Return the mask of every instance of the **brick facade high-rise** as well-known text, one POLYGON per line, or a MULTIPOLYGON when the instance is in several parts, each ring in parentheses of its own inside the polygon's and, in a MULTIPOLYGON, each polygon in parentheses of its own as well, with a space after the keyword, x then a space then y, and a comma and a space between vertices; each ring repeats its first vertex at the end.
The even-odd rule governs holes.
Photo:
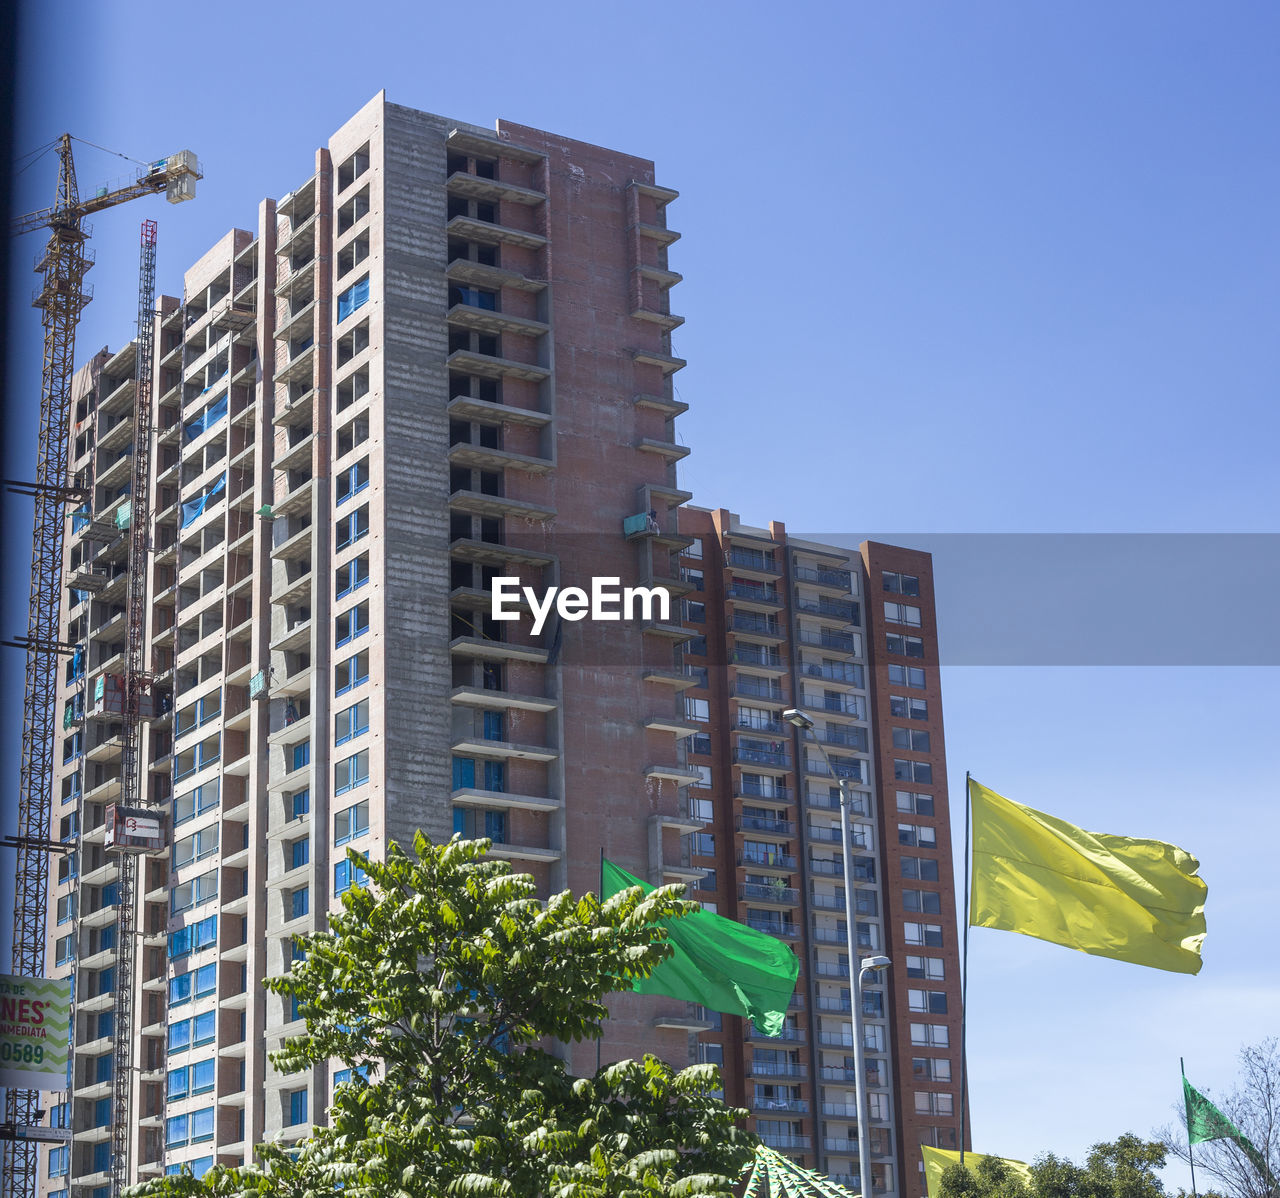
MULTIPOLYGON (((657 183, 652 162, 501 121, 494 132, 392 104, 380 94, 333 135, 290 195, 261 203, 252 229, 230 231, 185 273, 182 297, 161 299, 156 341, 152 556, 147 633, 155 712, 142 733, 143 796, 165 814, 166 848, 141 858, 133 1027, 114 1025, 116 857, 105 845, 107 811, 119 799, 120 725, 111 690, 122 669, 134 345, 97 355, 76 375, 72 470, 92 488, 93 502, 70 519, 64 639, 83 647, 66 667, 52 834, 78 847, 51 866, 48 958, 57 977, 75 972, 74 1059, 69 1091, 45 1097, 53 1123, 74 1128, 71 1145, 42 1150, 41 1193, 104 1198, 110 1147, 112 1037, 134 1036, 132 1177, 246 1159, 261 1138, 296 1139, 322 1117, 338 1073, 278 1074, 267 1055, 301 1024, 260 982, 289 967, 293 934, 321 928, 351 878, 347 846, 376 855, 414 833, 482 835, 546 891, 595 888, 601 852, 654 883, 719 877, 721 910, 795 923, 796 909, 754 896, 777 885, 830 898, 816 862, 833 860, 829 839, 777 851, 807 861, 791 878, 768 861, 770 836, 740 821, 797 820, 763 796, 743 807, 748 777, 798 789, 789 736, 768 731, 787 767, 753 769, 755 750, 722 720, 770 707, 746 701, 747 684, 792 686, 787 645, 807 663, 810 627, 859 647, 836 655, 843 669, 881 671, 879 652, 862 645, 883 614, 842 625, 801 606, 810 594, 845 611, 858 598, 797 571, 853 570, 842 551, 765 542, 684 508, 674 356, 667 209, 677 193, 657 183), (542 633, 490 618, 489 586, 500 575, 540 588, 610 576, 700 603, 687 550, 697 537, 728 566, 706 585, 715 638, 786 666, 703 671, 682 614, 608 624, 552 621, 542 633), (776 618, 741 589, 783 579, 732 557, 775 551, 795 571, 782 638, 723 623, 776 618), (717 792, 705 794, 699 695, 716 707, 717 792), (696 854, 708 834, 733 861, 696 854)), ((938 831, 936 853, 888 846, 881 776, 893 767, 879 683, 828 687, 861 706, 823 727, 860 736, 880 873, 908 858, 945 863, 917 889, 942 895, 943 969, 954 987, 954 930, 945 853, 945 799, 909 822, 938 831)), ((676 1000, 619 996, 611 1005, 605 1060, 654 1052, 683 1065, 716 1044, 704 1012, 676 1000)), ((892 881, 877 878, 876 945, 896 955, 881 1022, 884 1101, 914 1062, 905 1007, 909 969, 892 881)), ((786 1039, 815 1071, 833 1068, 814 1035, 838 1034, 839 1018, 816 1021, 811 1004, 839 1000, 833 960, 805 930, 799 1010, 810 1039, 786 1039)), ((849 1153, 819 1147, 816 1106, 789 1148, 807 1164, 849 1173, 849 1153)), ((724 1061, 730 1098, 765 1076, 740 1027, 724 1061)), ((942 773, 935 659, 927 659, 929 722, 933 754, 908 753, 942 773)), ((948 1123, 899 1109, 876 1125, 901 1137, 948 1123)), ((594 1069, 595 1046, 565 1048, 575 1069, 594 1069)), ((890 1154, 877 1154, 887 1189, 919 1193, 893 1176, 890 1154)), ((886 562, 927 560, 873 545, 886 562)), ((847 1105, 835 1081, 818 1101, 847 1105)))
POLYGON ((729 511, 683 508, 679 528, 696 539, 682 556, 683 579, 696 589, 684 603, 685 625, 697 633, 686 654, 698 684, 685 693, 689 761, 701 774, 690 790, 692 809, 708 826, 692 835, 691 860, 708 871, 697 884, 697 897, 727 915, 790 942, 801 959, 800 981, 780 1039, 765 1038, 740 1017, 713 1017, 698 1042, 701 1057, 722 1064, 727 1098, 751 1109, 755 1130, 772 1146, 858 1188, 857 1125, 838 784, 833 767, 852 789, 856 934, 863 953, 889 955, 892 967, 864 989, 863 1007, 873 1187, 915 1196, 924 1192, 918 1144, 952 1147, 958 1143, 960 986, 931 562, 927 554, 868 541, 858 551, 789 536, 781 523, 750 528, 729 511), (816 726, 803 734, 782 718, 789 708, 804 710, 816 726))

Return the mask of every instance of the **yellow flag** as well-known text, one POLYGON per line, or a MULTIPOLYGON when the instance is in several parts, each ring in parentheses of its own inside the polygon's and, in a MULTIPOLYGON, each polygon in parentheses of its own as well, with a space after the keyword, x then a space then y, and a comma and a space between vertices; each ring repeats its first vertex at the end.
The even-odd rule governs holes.
MULTIPOLYGON (((925 1169, 927 1191, 931 1198, 938 1198, 941 1192, 941 1177, 946 1168, 961 1161, 959 1151, 934 1148, 926 1145, 921 1145, 925 1169)), ((1031 1179, 1029 1166, 1023 1162, 1007 1158, 993 1158, 1000 1160, 1023 1181, 1029 1184, 1031 1179)), ((966 1169, 976 1169, 981 1162, 987 1159, 985 1155, 966 1151, 964 1161, 966 1169)))
POLYGON ((970 924, 1026 934, 1080 951, 1165 970, 1195 974, 1202 966, 1200 952, 1206 929, 1204 910, 1207 886, 1196 874, 1200 862, 1180 848, 1166 842, 1092 833, 1057 818, 1010 801, 970 779, 973 824, 973 865, 970 924))

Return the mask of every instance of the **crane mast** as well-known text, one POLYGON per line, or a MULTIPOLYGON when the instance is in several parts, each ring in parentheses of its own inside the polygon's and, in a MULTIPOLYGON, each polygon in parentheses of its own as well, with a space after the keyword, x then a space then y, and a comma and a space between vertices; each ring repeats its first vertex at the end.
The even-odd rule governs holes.
MULTIPOLYGON (((122 727, 121 804, 126 810, 139 806, 142 790, 139 751, 143 696, 149 691, 151 679, 144 662, 150 539, 150 484, 152 421, 152 374, 154 357, 156 221, 142 222, 141 239, 134 411, 134 438, 126 612, 127 634, 122 727)), ((138 858, 132 851, 119 853, 117 925, 115 955, 112 1133, 110 1195, 117 1198, 127 1184, 132 1132, 134 969, 136 958, 136 925, 138 858)))
MULTIPOLYGON (((33 302, 42 312, 44 343, 35 479, 33 488, 34 518, 18 804, 18 839, 12 950, 13 974, 42 977, 45 965, 45 926, 48 892, 48 856, 41 844, 49 834, 52 806, 51 788, 56 740, 55 705, 59 656, 64 649, 59 640, 66 499, 70 498, 67 476, 70 394, 74 362, 75 330, 81 310, 90 299, 82 283, 92 261, 86 247, 69 135, 61 141, 57 203, 48 221, 50 236, 36 268, 42 271, 42 285, 33 302)), ((34 1142, 17 1139, 5 1143, 3 1194, 16 1198, 34 1193, 38 1149, 34 1142)), ((40 1091, 11 1088, 6 1093, 6 1120, 13 1125, 34 1124, 40 1091)))
MULTIPOLYGON (((69 133, 59 138, 59 174, 55 205, 17 219, 10 228, 14 235, 44 226, 51 232, 36 266, 43 279, 33 303, 42 313, 44 343, 35 482, 13 488, 34 498, 34 524, 28 623, 23 720, 19 786, 12 973, 36 978, 44 975, 53 771, 57 733, 55 709, 59 657, 75 649, 59 641, 66 503, 93 499, 68 476, 70 404, 76 329, 81 311, 91 298, 83 279, 93 262, 84 215, 162 191, 172 203, 193 198, 200 174, 195 156, 187 150, 149 164, 130 185, 80 200, 69 133)), ((122 807, 140 796, 139 726, 142 700, 151 680, 143 668, 148 557, 156 225, 148 220, 143 227, 140 278, 128 612, 128 646, 122 739, 122 807)), ((131 1129, 134 932, 136 857, 121 853, 116 960, 111 1193, 116 1198, 127 1181, 131 1129)), ((5 1142, 0 1171, 0 1198, 33 1198, 37 1179, 38 1143, 19 1134, 5 1142)), ((6 1093, 5 1118, 14 1131, 38 1124, 40 1091, 11 1088, 6 1093)))

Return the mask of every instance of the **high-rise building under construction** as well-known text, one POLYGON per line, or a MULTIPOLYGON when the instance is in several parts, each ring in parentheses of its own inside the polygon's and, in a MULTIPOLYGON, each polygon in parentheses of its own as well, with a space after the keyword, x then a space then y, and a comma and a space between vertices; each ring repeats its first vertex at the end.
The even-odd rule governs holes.
MULTIPOLYGON (((722 1061, 727 1097, 747 1106, 767 1143, 835 1177, 856 1172, 851 1042, 833 767, 855 791, 858 944, 894 959, 864 1005, 875 1180, 887 1193, 920 1194, 918 1143, 952 1144, 959 1121, 959 996, 932 586, 927 555, 872 543, 854 552, 744 525, 727 512, 690 509, 679 485, 674 378, 670 202, 649 161, 501 121, 494 132, 392 104, 378 95, 316 151, 314 173, 186 270, 182 298, 162 298, 157 316, 147 659, 153 677, 141 746, 142 796, 161 816, 162 847, 140 856, 131 1026, 115 1024, 120 707, 135 345, 97 355, 76 375, 71 469, 93 495, 68 527, 64 640, 78 646, 62 681, 52 837, 77 846, 51 862, 47 972, 75 976, 72 1077, 43 1104, 73 1140, 41 1150, 40 1193, 104 1198, 110 1179, 113 1039, 133 1037, 129 1176, 245 1160, 264 1137, 297 1138, 323 1116, 337 1073, 278 1074, 267 1055, 301 1024, 260 981, 289 967, 293 934, 320 929, 352 878, 345 848, 380 854, 391 839, 482 835, 546 891, 595 888, 601 853, 652 882, 689 881, 703 900, 796 946, 802 977, 782 1038, 763 1042, 749 1025, 671 999, 617 997, 604 1046, 606 1060, 654 1051, 675 1063, 722 1061), (493 620, 489 586, 499 576, 541 589, 607 577, 668 592, 672 610, 617 622, 493 620), (817 726, 803 735, 780 720, 787 706, 807 709, 817 726)), ((595 1048, 573 1047, 575 1067, 594 1068, 595 1048)))

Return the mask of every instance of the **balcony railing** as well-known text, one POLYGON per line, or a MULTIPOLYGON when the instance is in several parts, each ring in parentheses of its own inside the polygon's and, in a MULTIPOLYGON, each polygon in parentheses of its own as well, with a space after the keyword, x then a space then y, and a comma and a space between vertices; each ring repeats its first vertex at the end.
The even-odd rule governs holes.
MULTIPOLYGON (((805 794, 806 807, 817 810, 839 811, 841 804, 839 794, 833 795, 826 791, 806 787, 805 794)), ((865 797, 855 792, 852 797, 850 807, 851 812, 855 814, 868 815, 868 809, 865 797)))
POLYGON ((781 870, 792 871, 796 869, 797 861, 795 855, 780 853, 742 852, 738 857, 738 865, 749 868, 753 866, 781 870))
POLYGON ((797 638, 801 644, 814 646, 833 651, 851 654, 857 652, 854 634, 833 632, 829 630, 801 630, 797 638))
MULTIPOLYGON (((807 1150, 810 1146, 811 1137, 804 1135, 792 1135, 768 1133, 758 1133, 762 1143, 771 1148, 786 1150, 807 1150)), ((788 1107, 768 1108, 760 1103, 753 1103, 755 1109, 792 1109, 788 1107)), ((807 1112, 807 1104, 801 1104, 804 1108, 807 1112)))
POLYGON ((738 831, 751 832, 757 832, 788 837, 794 835, 796 828, 795 821, 767 817, 742 815, 738 818, 736 826, 738 831))
POLYGON ((764 919, 748 914, 745 921, 746 925, 756 930, 785 939, 795 939, 799 937, 800 931, 799 925, 788 921, 777 921, 764 919))
POLYGON ((799 905, 799 893, 797 889, 784 886, 778 886, 762 883, 742 883, 739 887, 739 900, 775 903, 781 905, 799 905))
POLYGON ((744 646, 736 646, 732 655, 732 664, 769 668, 784 668, 784 662, 781 655, 775 650, 762 651, 754 647, 744 646))
POLYGON ((781 605, 782 601, 780 594, 775 587, 763 584, 757 585, 741 582, 737 582, 730 585, 727 593, 730 598, 745 601, 766 604, 781 605))
POLYGON ((728 557, 728 564, 733 567, 780 574, 783 569, 772 552, 767 552, 735 547, 730 550, 728 557))
POLYGON ((785 1061, 779 1062, 769 1062, 754 1060, 748 1063, 748 1073, 755 1077, 796 1078, 807 1078, 807 1069, 802 1063, 785 1061))
POLYGON ((835 758, 829 767, 824 757, 805 757, 805 772, 812 775, 823 777, 833 776, 859 782, 866 782, 865 763, 859 760, 835 758))
POLYGON ((865 686, 863 667, 847 663, 822 664, 812 663, 804 663, 801 668, 805 677, 843 683, 860 687, 865 686))
POLYGON ((816 600, 796 598, 795 605, 797 611, 806 614, 843 620, 851 624, 859 623, 858 605, 854 602, 823 598, 816 600))
POLYGON ((791 1027, 784 1027, 774 1036, 768 1036, 756 1027, 753 1022, 748 1021, 744 1033, 744 1038, 749 1040, 763 1038, 788 1042, 803 1042, 807 1036, 803 1029, 791 1027))
POLYGON ((779 784, 770 789, 763 788, 759 784, 742 779, 739 783, 735 792, 738 798, 753 798, 776 803, 791 803, 793 796, 791 789, 785 785, 779 784))
POLYGON ((762 735, 782 735, 785 730, 781 720, 774 718, 750 718, 741 710, 734 729, 741 732, 752 732, 762 735))
POLYGON ((850 695, 820 695, 805 690, 802 694, 801 704, 804 709, 810 711, 846 715, 860 719, 865 718, 865 706, 861 697, 850 695))
MULTIPOLYGON (((765 1098, 753 1097, 750 1102, 752 1109, 758 1111, 782 1111, 796 1113, 807 1113, 809 1108, 807 1101, 799 1099, 773 1098, 765 1098)), ((794 1137, 785 1137, 783 1138, 797 1139, 803 1139, 807 1141, 808 1137, 794 1137)), ((762 1136, 767 1144, 769 1139, 762 1136)))
POLYGON ((840 587, 847 592, 851 590, 852 581, 850 572, 845 571, 796 566, 793 572, 797 580, 830 587, 840 587))
POLYGON ((756 678, 748 676, 738 677, 731 689, 731 696, 740 697, 763 699, 782 703, 784 699, 781 684, 769 680, 756 678))
POLYGON ((733 749, 733 761, 739 764, 767 766, 790 769, 790 756, 784 751, 765 750, 740 746, 733 749))
POLYGON ((736 631, 745 633, 780 638, 786 636, 782 625, 776 620, 747 612, 739 612, 734 615, 731 624, 731 628, 736 631))

